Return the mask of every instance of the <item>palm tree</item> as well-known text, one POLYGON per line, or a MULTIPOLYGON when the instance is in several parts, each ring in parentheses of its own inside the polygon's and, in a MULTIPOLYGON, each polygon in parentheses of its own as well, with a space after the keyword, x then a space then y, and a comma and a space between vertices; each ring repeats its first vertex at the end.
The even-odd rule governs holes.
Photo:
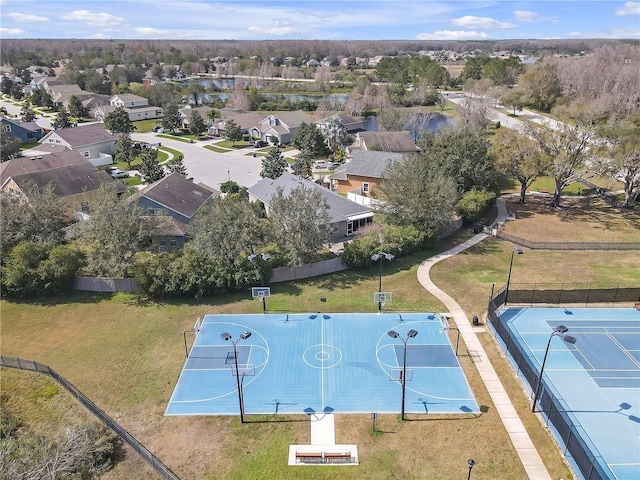
POLYGON ((323 133, 327 147, 334 153, 340 148, 341 148, 347 135, 347 131, 345 126, 337 116, 332 116, 322 126, 323 133))

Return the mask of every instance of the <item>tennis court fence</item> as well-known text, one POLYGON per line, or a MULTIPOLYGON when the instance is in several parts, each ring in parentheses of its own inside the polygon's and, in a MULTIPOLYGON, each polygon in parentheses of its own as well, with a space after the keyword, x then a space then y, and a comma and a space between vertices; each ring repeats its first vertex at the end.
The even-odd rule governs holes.
POLYGON ((101 421, 106 426, 116 433, 120 439, 128 445, 160 475, 163 479, 174 480, 179 480, 179 477, 174 473, 112 418, 96 405, 73 385, 63 377, 48 366, 31 360, 12 357, 0 356, 0 366, 36 372, 49 376, 66 390, 101 421))
MULTIPOLYGON (((561 398, 557 398, 552 390, 541 381, 538 412, 544 415, 552 428, 556 431, 559 441, 564 447, 564 454, 572 458, 586 480, 605 480, 609 478, 605 461, 590 440, 581 435, 582 427, 574 422, 561 398)), ((537 380, 537 372, 529 355, 527 355, 520 343, 512 338, 511 332, 502 322, 495 303, 490 300, 487 315, 487 320, 498 340, 506 350, 512 364, 517 370, 517 374, 523 376, 531 387, 532 391, 537 380)))
POLYGON ((507 294, 509 304, 519 305, 576 306, 594 306, 621 307, 632 306, 640 300, 640 286, 625 284, 577 283, 515 283, 511 282, 508 291, 505 285, 492 293, 491 300, 498 308, 507 303, 507 294))

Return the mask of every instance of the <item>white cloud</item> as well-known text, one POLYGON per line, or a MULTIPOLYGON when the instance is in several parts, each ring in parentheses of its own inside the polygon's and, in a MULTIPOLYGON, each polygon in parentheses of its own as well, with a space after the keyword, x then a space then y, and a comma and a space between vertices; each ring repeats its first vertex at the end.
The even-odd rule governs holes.
POLYGON ((0 27, 0 35, 17 35, 25 33, 25 31, 21 29, 13 28, 4 28, 0 27))
POLYGON ((248 29, 251 33, 259 35, 268 35, 279 36, 292 35, 298 32, 296 29, 290 26, 286 26, 261 27, 251 26, 248 29))
POLYGON ((535 12, 523 10, 517 10, 513 12, 515 19, 522 22, 528 22, 533 20, 539 15, 535 12))
POLYGON ((416 36, 416 40, 455 40, 478 39, 487 39, 491 37, 484 32, 468 31, 446 31, 437 31, 431 34, 429 33, 421 33, 416 36))
POLYGON ((91 39, 106 40, 112 38, 107 35, 99 33, 91 35, 90 34, 87 38, 91 39))
POLYGON ((149 27, 135 27, 135 32, 141 36, 138 38, 147 38, 145 37, 154 38, 160 37, 163 38, 171 38, 175 37, 175 33, 171 30, 167 29, 161 29, 149 27))
POLYGON ((15 21, 19 23, 46 22, 50 20, 48 17, 33 15, 24 14, 15 12, 12 12, 6 15, 11 18, 15 21))
POLYGON ((87 24, 92 26, 111 27, 123 23, 124 19, 104 13, 93 13, 87 10, 76 10, 69 14, 61 15, 61 19, 68 20, 86 22, 87 24))
POLYGON ((624 6, 616 10, 616 16, 629 16, 640 15, 640 2, 633 2, 629 1, 624 4, 624 6))
POLYGON ((510 23, 500 22, 494 19, 486 17, 464 16, 453 20, 452 21, 452 25, 459 26, 466 28, 488 30, 505 29, 515 28, 515 25, 510 23))

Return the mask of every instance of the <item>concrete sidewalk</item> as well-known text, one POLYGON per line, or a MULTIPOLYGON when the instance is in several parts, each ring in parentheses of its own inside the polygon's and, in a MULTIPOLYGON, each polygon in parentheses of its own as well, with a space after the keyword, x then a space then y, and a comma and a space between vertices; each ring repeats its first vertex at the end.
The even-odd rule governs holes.
MULTIPOLYGON (((438 262, 467 249, 487 238, 488 234, 478 234, 462 244, 422 262, 417 271, 418 280, 424 288, 443 302, 451 314, 469 351, 474 352, 474 362, 516 450, 529 478, 533 480, 552 480, 531 440, 485 352, 483 347, 476 334, 476 330, 485 330, 473 327, 463 310, 454 299, 437 287, 431 280, 429 274, 431 267, 438 262)), ((498 214, 496 220, 492 223, 502 223, 509 218, 504 198, 499 198, 498 203, 498 214)))

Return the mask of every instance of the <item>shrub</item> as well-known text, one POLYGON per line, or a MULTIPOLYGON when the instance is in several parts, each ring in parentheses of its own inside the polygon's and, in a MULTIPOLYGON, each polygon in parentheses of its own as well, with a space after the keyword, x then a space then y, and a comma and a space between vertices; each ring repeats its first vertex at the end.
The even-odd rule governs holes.
POLYGON ((397 226, 387 225, 379 231, 373 230, 345 244, 342 259, 345 264, 351 268, 360 268, 370 266, 373 262, 371 258, 374 254, 382 251, 398 256, 406 255, 415 251, 423 245, 425 241, 425 236, 413 226, 397 226))
POLYGON ((461 200, 459 202, 457 208, 458 213, 463 217, 465 223, 473 222, 479 219, 494 204, 496 197, 495 193, 484 189, 478 190, 474 189, 465 193, 461 200))

